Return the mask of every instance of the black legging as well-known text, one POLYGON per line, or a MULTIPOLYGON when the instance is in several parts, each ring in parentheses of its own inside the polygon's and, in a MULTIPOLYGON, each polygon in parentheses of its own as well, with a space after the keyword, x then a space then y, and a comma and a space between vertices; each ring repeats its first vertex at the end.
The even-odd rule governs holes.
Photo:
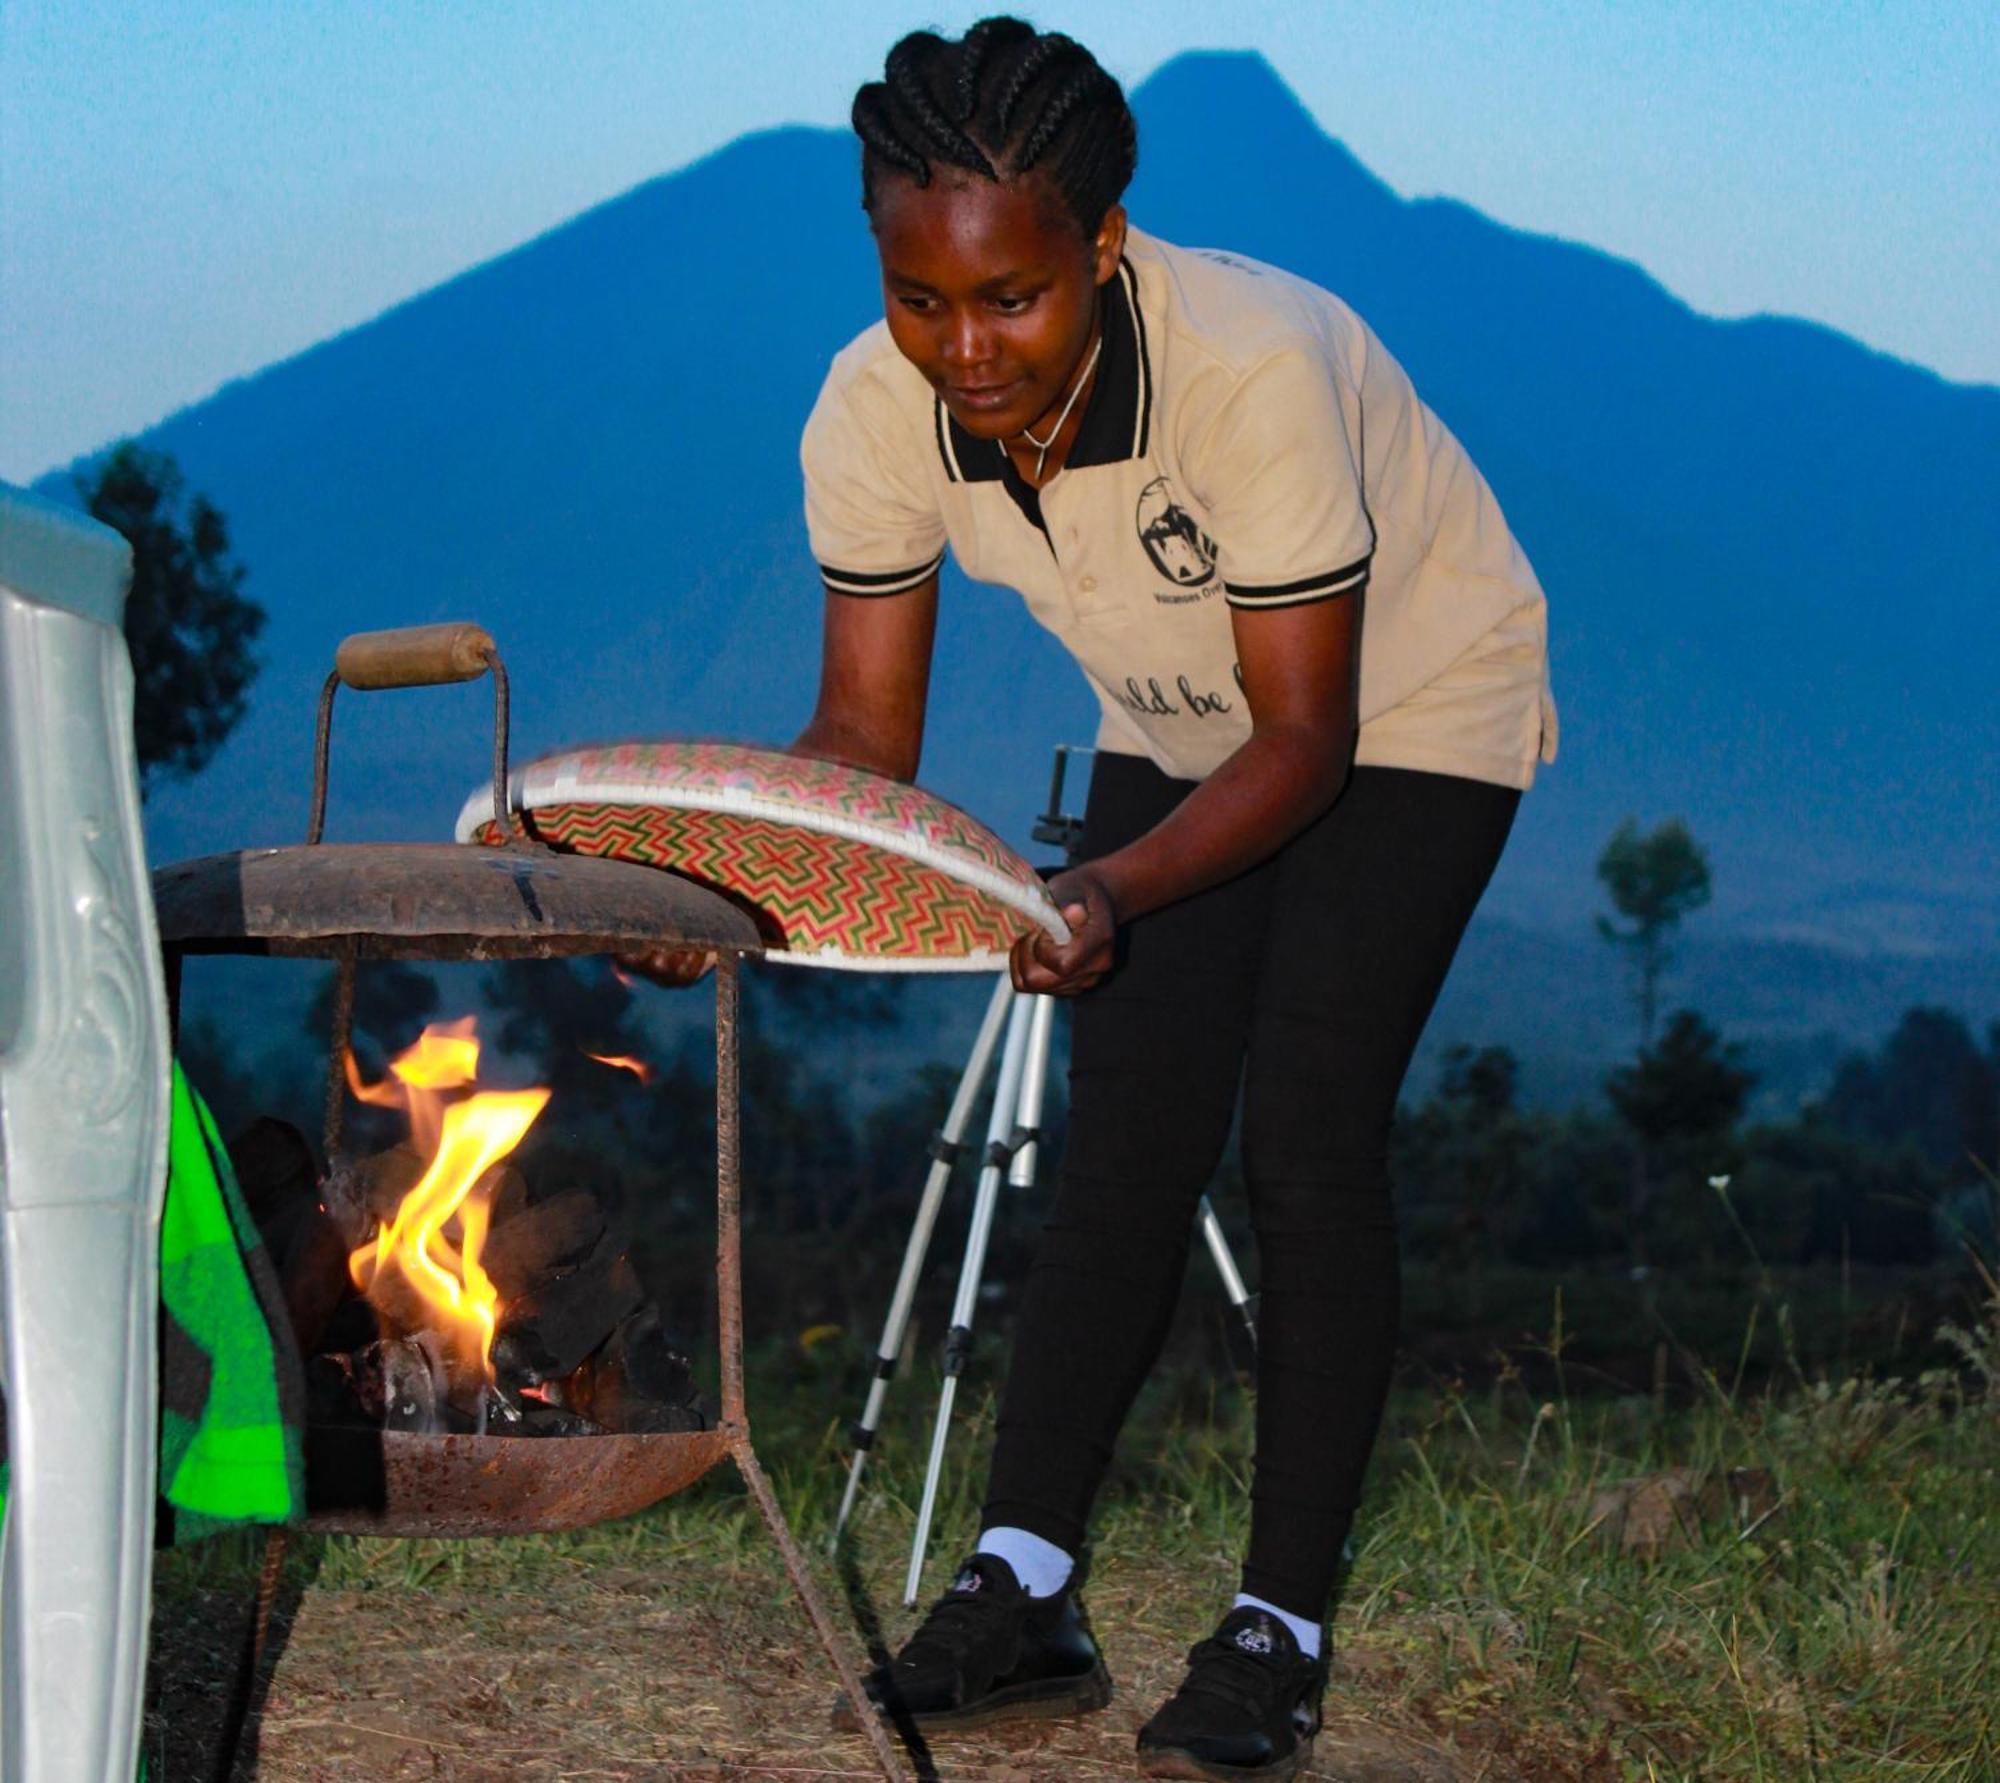
MULTIPOLYGON (((1068 1142, 1056 1198, 1026 1284, 997 1432, 984 1524, 1021 1527, 1075 1552, 1118 1431, 1164 1340, 1185 1271, 1196 1206, 1222 1154, 1242 1082, 1242 1152, 1260 1264, 1257 1442, 1250 1543, 1241 1588, 1307 1620, 1323 1617, 1380 1419, 1400 1314, 1399 1265, 1387 1157, 1390 1126, 1405 1070, 1464 930, 1504 845, 1520 794, 1488 783, 1398 769, 1358 767, 1335 806, 1257 870, 1124 926, 1115 974, 1074 1004, 1068 1142)), ((1085 816, 1084 857, 1104 855, 1153 827, 1193 788, 1135 757, 1100 755, 1085 816)))

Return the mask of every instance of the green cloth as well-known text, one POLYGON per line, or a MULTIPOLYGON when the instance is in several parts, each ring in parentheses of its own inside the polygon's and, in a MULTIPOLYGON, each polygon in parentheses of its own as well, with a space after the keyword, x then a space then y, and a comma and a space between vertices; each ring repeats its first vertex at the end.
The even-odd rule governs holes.
MULTIPOLYGON (((160 1539, 177 1545, 247 1523, 288 1524, 304 1518, 303 1377, 281 1291, 210 1115, 176 1063, 173 1069, 168 1179, 160 1229, 160 1415, 158 1479, 160 1539)), ((7 1474, 0 1460, 0 1511, 4 1511, 7 1474)))
POLYGON ((304 1510, 302 1373, 281 1291, 210 1114, 175 1064, 168 1185, 160 1229, 160 1494, 172 1511, 172 1540, 178 1544, 245 1523, 283 1524, 301 1520, 304 1510))

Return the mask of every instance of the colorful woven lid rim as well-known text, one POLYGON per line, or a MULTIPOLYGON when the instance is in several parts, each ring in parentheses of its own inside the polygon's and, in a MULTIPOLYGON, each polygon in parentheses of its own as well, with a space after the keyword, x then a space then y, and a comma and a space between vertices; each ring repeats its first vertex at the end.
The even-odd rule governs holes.
MULTIPOLYGON (((962 851, 940 847, 895 828, 734 787, 694 787, 658 781, 582 777, 575 769, 591 752, 570 752, 535 762, 510 776, 509 808, 528 811, 553 804, 635 805, 709 811, 787 825, 860 842, 903 856, 972 887, 1023 916, 1063 944, 1072 932, 1038 878, 1025 881, 981 863, 962 851)), ((456 840, 474 841, 481 827, 492 822, 492 793, 489 786, 470 793, 455 826, 456 840)), ((926 794, 927 798, 972 823, 947 802, 926 794)))
POLYGON ((764 963, 812 969, 873 973, 959 975, 1011 971, 1011 954, 1007 951, 982 947, 962 954, 925 955, 865 954, 830 946, 819 948, 779 946, 768 948, 757 956, 764 963))

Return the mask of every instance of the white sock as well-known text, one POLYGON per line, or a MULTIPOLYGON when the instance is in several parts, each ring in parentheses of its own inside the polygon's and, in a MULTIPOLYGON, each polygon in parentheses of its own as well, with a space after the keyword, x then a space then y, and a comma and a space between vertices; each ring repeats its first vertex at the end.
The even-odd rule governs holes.
POLYGON ((995 1556, 1007 1562, 1024 1588, 1033 1597, 1050 1597, 1061 1591, 1074 1570, 1074 1558, 1059 1546, 1021 1528, 1003 1526, 982 1531, 976 1546, 976 1552, 995 1556))
POLYGON ((1303 1655, 1308 1658, 1317 1658, 1321 1650, 1322 1631, 1320 1625, 1296 1616, 1261 1598, 1239 1593, 1234 1600, 1232 1608, 1252 1607, 1268 1613, 1289 1629, 1295 1638, 1303 1655))

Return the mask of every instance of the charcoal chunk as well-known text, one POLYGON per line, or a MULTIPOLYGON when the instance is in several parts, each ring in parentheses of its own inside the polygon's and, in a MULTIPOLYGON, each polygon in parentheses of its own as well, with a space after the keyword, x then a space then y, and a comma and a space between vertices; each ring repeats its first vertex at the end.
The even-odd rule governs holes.
POLYGON ((583 1265, 570 1270, 549 1272, 502 1307, 491 1352, 493 1368, 510 1392, 564 1378, 605 1341, 621 1321, 639 1308, 643 1295, 635 1271, 609 1233, 583 1265))
POLYGON ((366 1157, 340 1160, 328 1172, 322 1191, 323 1204, 352 1248, 374 1235, 378 1227, 391 1221, 399 1204, 422 1178, 429 1164, 410 1143, 406 1142, 366 1157))
POLYGON ((566 1192, 530 1205, 517 1195, 503 1190, 493 1201, 493 1224, 480 1255, 480 1264, 505 1300, 527 1293, 544 1275, 580 1268, 588 1263, 606 1236, 607 1222, 597 1198, 583 1191, 566 1192))
POLYGON ((332 1421, 357 1421, 386 1429, 435 1433, 449 1426, 449 1381, 437 1340, 427 1332, 416 1337, 384 1339, 358 1351, 315 1358, 309 1372, 309 1391, 316 1403, 337 1414, 343 1395, 353 1411, 346 1418, 335 1416, 332 1421))
POLYGON ((664 1328, 658 1307, 649 1300, 620 1323, 609 1339, 560 1384, 563 1402, 612 1432, 632 1434, 701 1431, 714 1425, 694 1380, 690 1358, 664 1328))

